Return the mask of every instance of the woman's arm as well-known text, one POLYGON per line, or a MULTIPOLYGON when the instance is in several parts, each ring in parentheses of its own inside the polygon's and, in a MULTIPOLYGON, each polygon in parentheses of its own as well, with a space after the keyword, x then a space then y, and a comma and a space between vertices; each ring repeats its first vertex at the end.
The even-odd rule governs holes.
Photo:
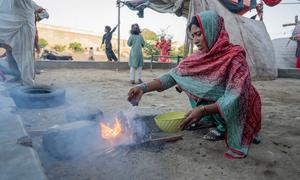
POLYGON ((102 47, 103 43, 104 45, 105 39, 105 33, 102 38, 101 49, 102 47))
POLYGON ((211 104, 203 106, 199 106, 190 111, 186 114, 186 118, 185 119, 180 126, 181 129, 184 129, 193 123, 198 122, 201 117, 212 114, 217 113, 219 113, 219 111, 218 107, 216 103, 212 103, 214 104, 211 104))
POLYGON ((214 104, 210 104, 208 105, 202 106, 202 108, 203 106, 202 111, 204 111, 204 114, 207 115, 218 113, 219 113, 219 111, 218 107, 216 103, 212 103, 214 104))
POLYGON ((147 83, 143 83, 138 85, 134 87, 129 90, 127 99, 133 106, 137 106, 143 95, 144 94, 148 92, 154 91, 160 89, 161 89, 162 84, 158 81, 160 80, 153 80, 147 83))
POLYGON ((130 48, 132 45, 132 36, 130 36, 127 42, 127 44, 130 48))
POLYGON ((114 32, 118 26, 118 24, 112 29, 111 33, 115 33, 114 32))
POLYGON ((157 79, 155 79, 147 83, 143 83, 136 86, 130 89, 128 93, 128 98, 127 98, 130 103, 135 106, 138 105, 139 102, 143 94, 153 91, 162 91, 167 89, 175 85, 176 83, 176 81, 167 73, 157 79))
POLYGON ((145 43, 145 41, 143 37, 144 36, 141 36, 141 40, 142 40, 141 46, 144 47, 145 43))

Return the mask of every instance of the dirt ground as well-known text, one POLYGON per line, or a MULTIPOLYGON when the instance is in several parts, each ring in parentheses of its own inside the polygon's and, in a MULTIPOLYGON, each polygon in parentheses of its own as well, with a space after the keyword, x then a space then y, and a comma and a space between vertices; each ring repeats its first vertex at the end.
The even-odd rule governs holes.
MULTIPOLYGON (((120 179, 154 180, 163 179, 179 180, 184 179, 228 179, 237 180, 241 179, 248 180, 256 179, 263 180, 286 179, 295 180, 300 178, 300 80, 290 79, 279 79, 272 81, 258 81, 254 83, 261 95, 263 102, 263 115, 261 135, 263 139, 260 145, 252 145, 247 159, 233 160, 226 158, 223 154, 226 149, 223 141, 209 142, 202 139, 203 131, 183 131, 183 140, 167 144, 159 152, 143 148, 133 150, 105 156, 90 156, 73 160, 57 160, 51 157, 44 151, 39 137, 34 138, 34 148, 37 150, 49 179, 57 180, 120 179)), ((107 114, 112 114, 119 111, 128 109, 132 106, 126 101, 127 93, 130 87, 128 71, 99 70, 95 69, 83 70, 74 70, 63 69, 59 70, 46 70, 36 77, 38 84, 53 84, 66 89, 66 103, 61 106, 49 109, 29 110, 21 109, 17 111, 22 117, 27 130, 44 130, 53 125, 66 123, 65 118, 66 109, 71 106, 78 105, 87 105, 97 107, 107 114)), ((160 93, 154 92, 146 94, 142 99, 140 106, 153 107, 158 107, 164 111, 188 111, 190 107, 186 95, 177 93, 173 88, 160 93)), ((143 80, 148 81, 162 74, 164 70, 157 70, 151 71, 143 70, 143 80)))

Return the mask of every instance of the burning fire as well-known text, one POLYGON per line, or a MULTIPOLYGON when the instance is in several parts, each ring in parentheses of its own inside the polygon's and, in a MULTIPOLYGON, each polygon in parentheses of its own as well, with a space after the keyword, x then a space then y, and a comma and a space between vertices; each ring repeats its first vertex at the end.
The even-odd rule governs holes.
POLYGON ((122 132, 122 128, 121 125, 120 120, 116 118, 115 121, 114 126, 115 127, 111 128, 103 123, 100 123, 101 130, 101 134, 102 138, 107 139, 111 139, 115 138, 122 132))

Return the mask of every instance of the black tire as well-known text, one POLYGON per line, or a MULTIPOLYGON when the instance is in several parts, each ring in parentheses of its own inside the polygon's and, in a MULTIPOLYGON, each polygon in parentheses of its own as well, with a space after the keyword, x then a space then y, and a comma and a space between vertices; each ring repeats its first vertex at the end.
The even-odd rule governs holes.
POLYGON ((47 108, 54 107, 65 103, 65 90, 61 88, 50 86, 42 85, 40 86, 33 86, 35 87, 29 86, 20 86, 15 88, 11 91, 10 95, 14 100, 15 103, 17 107, 22 108, 47 108))

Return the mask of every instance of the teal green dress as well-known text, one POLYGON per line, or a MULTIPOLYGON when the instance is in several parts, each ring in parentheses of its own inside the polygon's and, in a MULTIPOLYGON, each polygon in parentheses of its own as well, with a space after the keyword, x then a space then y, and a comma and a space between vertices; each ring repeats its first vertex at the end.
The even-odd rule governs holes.
POLYGON ((144 47, 145 42, 142 36, 140 35, 131 35, 129 38, 127 43, 129 47, 131 47, 130 55, 129 60, 129 66, 135 68, 142 67, 143 65, 143 56, 142 47, 144 47))

